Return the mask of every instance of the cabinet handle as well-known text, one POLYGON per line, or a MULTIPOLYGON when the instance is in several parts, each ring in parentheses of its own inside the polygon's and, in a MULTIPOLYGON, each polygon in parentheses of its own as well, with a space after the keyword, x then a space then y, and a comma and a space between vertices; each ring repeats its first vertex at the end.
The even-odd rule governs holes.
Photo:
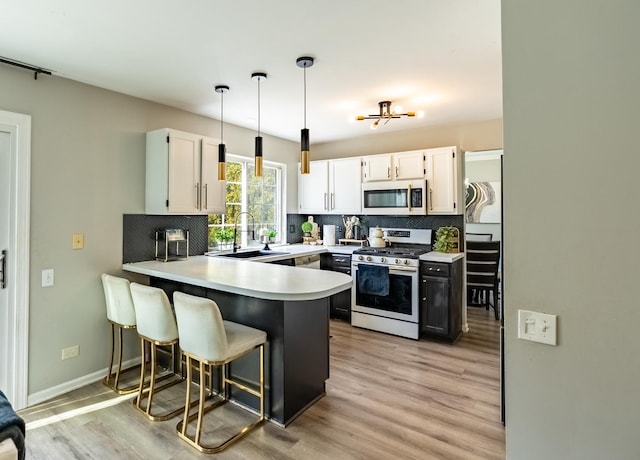
POLYGON ((408 209, 410 213, 412 209, 411 204, 411 185, 408 185, 407 191, 407 195, 408 209))
POLYGON ((197 182, 195 186, 196 200, 196 209, 200 209, 200 184, 198 183, 197 182))
POLYGON ((323 209, 328 210, 328 206, 327 193, 324 193, 323 205, 323 209))
POLYGON ((430 210, 433 210, 432 193, 432 190, 430 187, 429 192, 429 204, 430 210))
POLYGON ((399 177, 398 166, 395 166, 395 177, 397 178, 399 177))
POLYGON ((387 177, 390 178, 391 177, 390 172, 390 167, 386 168, 388 169, 388 172, 387 177))
POLYGON ((208 209, 208 184, 204 184, 204 208, 202 209, 208 209))
POLYGON ((334 193, 332 193, 330 194, 331 200, 331 210, 335 209, 335 197, 334 193))

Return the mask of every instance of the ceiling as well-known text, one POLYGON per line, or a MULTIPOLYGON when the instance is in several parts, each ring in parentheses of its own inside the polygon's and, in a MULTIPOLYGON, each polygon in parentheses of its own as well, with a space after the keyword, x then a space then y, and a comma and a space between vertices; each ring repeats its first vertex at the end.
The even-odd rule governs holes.
POLYGON ((269 78, 260 84, 261 132, 296 141, 303 126, 303 70, 295 65, 299 56, 315 57, 315 64, 307 70, 307 126, 311 132, 311 144, 363 136, 379 132, 502 118, 502 83, 500 31, 500 0, 347 0, 189 0, 183 3, 175 0, 23 0, 4 3, 0 17, 0 56, 52 70, 56 75, 220 119, 220 95, 213 90, 218 83, 231 86, 224 98, 224 121, 256 130, 258 106, 257 83, 250 78, 254 71, 266 72, 269 78), (372 132, 369 121, 351 121, 355 115, 378 114, 378 101, 388 100, 407 111, 424 111, 424 117, 395 119, 372 132))

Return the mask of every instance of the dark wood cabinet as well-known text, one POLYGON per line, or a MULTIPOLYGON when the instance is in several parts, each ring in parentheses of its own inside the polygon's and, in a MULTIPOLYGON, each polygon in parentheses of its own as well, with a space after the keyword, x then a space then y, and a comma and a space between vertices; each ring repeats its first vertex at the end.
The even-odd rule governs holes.
MULTIPOLYGON (((351 288, 330 297, 330 318, 336 318, 351 322, 351 288)), ((320 254, 320 268, 323 270, 329 270, 336 271, 347 274, 351 276, 351 257, 349 254, 327 253, 320 254)))
POLYGON ((422 336, 451 342, 456 340, 461 333, 462 323, 462 258, 452 263, 431 262, 421 261, 420 266, 420 332, 422 336))

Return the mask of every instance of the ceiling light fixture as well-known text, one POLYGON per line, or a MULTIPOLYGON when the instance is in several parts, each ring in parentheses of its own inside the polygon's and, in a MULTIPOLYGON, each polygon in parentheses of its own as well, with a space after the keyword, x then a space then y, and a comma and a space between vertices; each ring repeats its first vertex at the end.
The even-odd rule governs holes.
POLYGON ((304 126, 301 132, 301 154, 300 158, 301 168, 301 174, 309 174, 310 170, 310 158, 309 135, 309 131, 306 126, 306 69, 314 64, 314 60, 312 57, 304 56, 298 58, 296 62, 297 66, 303 68, 304 81, 304 126))
POLYGON ((225 85, 216 85, 215 88, 215 92, 220 93, 221 97, 221 105, 220 128, 220 143, 218 146, 218 181, 226 181, 226 146, 223 139, 224 123, 223 119, 224 117, 224 111, 223 109, 224 105, 223 101, 225 92, 229 91, 229 86, 225 85))
POLYGON ((267 79, 267 74, 263 72, 255 72, 250 76, 253 80, 257 81, 258 93, 258 104, 257 127, 257 134, 258 134, 255 138, 255 163, 254 167, 255 173, 255 177, 262 177, 263 173, 263 139, 260 135, 260 82, 267 79))
POLYGON ((379 125, 383 119, 385 126, 392 118, 411 117, 416 117, 416 112, 396 113, 391 109, 391 101, 382 101, 378 103, 379 107, 379 113, 365 116, 364 115, 360 115, 355 118, 359 121, 364 120, 374 120, 371 125, 371 129, 376 129, 379 125))

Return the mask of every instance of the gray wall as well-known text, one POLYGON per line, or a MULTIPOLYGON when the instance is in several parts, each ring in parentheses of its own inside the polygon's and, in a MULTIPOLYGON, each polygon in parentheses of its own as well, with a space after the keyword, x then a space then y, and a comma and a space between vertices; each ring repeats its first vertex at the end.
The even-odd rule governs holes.
MULTIPOLYGON (((219 136, 219 123, 207 118, 61 78, 41 76, 35 81, 32 73, 0 65, 0 109, 32 115, 30 336, 29 351, 29 395, 106 368, 109 342, 102 287, 99 276, 103 272, 121 274, 123 214, 144 214, 145 131, 166 127, 215 137, 219 136), (42 289, 40 271, 45 268, 55 269, 55 286, 42 289), (79 358, 60 361, 61 349, 80 344, 79 358), (85 250, 71 250, 72 233, 85 232, 85 250)), ((254 132, 233 125, 225 129, 225 141, 231 153, 252 155, 254 132)), ((274 160, 296 165, 299 147, 296 143, 265 136, 265 152, 269 152, 274 160)), ((295 203, 297 191, 296 167, 287 168, 290 185, 288 199, 295 203)), ((131 335, 128 343, 137 349, 140 345, 131 335)))
POLYGON ((632 234, 640 225, 635 184, 640 163, 637 144, 640 115, 639 2, 635 0, 602 1, 568 0, 510 0, 502 2, 504 107, 504 211, 505 271, 507 455, 509 459, 640 459, 640 396, 640 336, 637 325, 640 320, 639 248, 632 234), (516 339, 517 309, 530 309, 558 315, 558 347, 552 347, 516 339))

